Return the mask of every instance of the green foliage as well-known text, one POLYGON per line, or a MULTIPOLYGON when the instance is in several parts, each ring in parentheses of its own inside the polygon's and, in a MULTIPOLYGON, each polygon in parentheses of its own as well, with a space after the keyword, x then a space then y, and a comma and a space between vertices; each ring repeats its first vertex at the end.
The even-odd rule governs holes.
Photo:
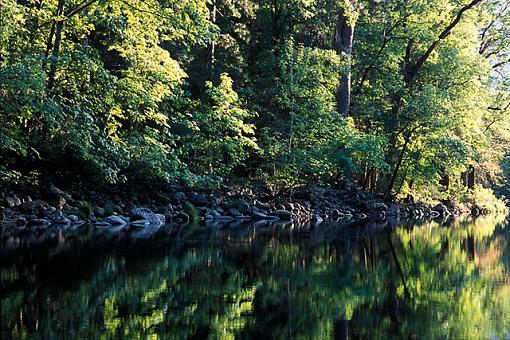
POLYGON ((246 122, 246 120, 255 116, 253 112, 248 111, 241 106, 238 95, 233 88, 233 80, 224 72, 220 77, 219 82, 215 87, 211 81, 206 82, 204 97, 202 101, 193 106, 194 113, 190 116, 191 120, 187 124, 191 131, 186 141, 187 150, 191 156, 188 160, 194 170, 198 173, 222 177, 230 175, 234 169, 244 163, 250 151, 256 151, 258 147, 254 136, 255 130, 254 125, 246 122))
POLYGON ((137 0, 107 1, 49 0, 38 4, 28 1, 2 0, 0 43, 0 169, 1 178, 23 178, 35 170, 47 176, 52 164, 72 174, 100 183, 131 181, 177 182, 214 189, 229 178, 257 175, 271 185, 291 187, 312 183, 336 185, 349 180, 359 187, 388 195, 432 191, 439 196, 448 194, 440 183, 440 177, 458 178, 468 165, 474 165, 481 185, 503 189, 508 178, 507 163, 510 147, 510 84, 508 73, 510 9, 503 0, 480 3, 465 10, 457 23, 455 19, 465 4, 454 0, 410 1, 363 2, 323 0, 319 1, 217 1, 213 4, 202 0, 175 1, 137 0), (352 75, 350 117, 342 117, 337 109, 342 76, 352 75), (343 19, 355 30, 352 56, 339 51, 337 29, 343 19), (58 4, 64 4, 63 14, 58 17, 58 4), (453 29, 443 32, 453 22, 453 29))

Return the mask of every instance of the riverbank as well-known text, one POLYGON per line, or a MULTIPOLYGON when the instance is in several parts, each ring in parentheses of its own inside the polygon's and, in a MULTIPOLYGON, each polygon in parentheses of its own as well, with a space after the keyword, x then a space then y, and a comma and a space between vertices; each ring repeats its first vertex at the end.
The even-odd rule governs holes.
POLYGON ((215 229, 227 224, 251 222, 295 222, 308 223, 317 227, 325 220, 333 219, 343 222, 366 220, 438 218, 472 214, 477 215, 489 213, 479 208, 463 209, 442 204, 427 206, 423 204, 399 204, 386 200, 367 192, 321 188, 305 188, 275 192, 261 185, 224 187, 223 189, 211 192, 197 192, 174 186, 158 187, 142 187, 107 188, 100 192, 77 187, 63 190, 51 183, 43 186, 33 186, 4 184, 0 194, 0 223, 2 230, 2 240, 15 235, 36 232, 40 233, 49 228, 56 229, 77 228, 84 225, 91 225, 99 229, 110 228, 122 229, 129 226, 137 228, 156 228, 166 224, 201 224, 215 229))

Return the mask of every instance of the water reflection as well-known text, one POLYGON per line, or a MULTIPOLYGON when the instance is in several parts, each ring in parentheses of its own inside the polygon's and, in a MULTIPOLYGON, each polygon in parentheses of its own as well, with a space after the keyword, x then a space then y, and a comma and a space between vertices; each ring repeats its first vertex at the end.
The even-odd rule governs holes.
POLYGON ((235 226, 218 229, 213 234, 196 225, 193 230, 180 230, 137 240, 117 234, 90 237, 87 233, 64 242, 49 242, 31 250, 3 251, 1 268, 1 318, 2 338, 144 338, 151 336, 168 339, 291 338, 330 338, 481 339, 510 337, 510 228, 505 216, 490 216, 475 220, 457 220, 444 224, 430 221, 419 225, 403 224, 389 232, 380 232, 382 225, 348 226, 332 224, 316 228, 292 228, 288 226, 235 226), (307 231, 300 234, 290 229, 307 231))

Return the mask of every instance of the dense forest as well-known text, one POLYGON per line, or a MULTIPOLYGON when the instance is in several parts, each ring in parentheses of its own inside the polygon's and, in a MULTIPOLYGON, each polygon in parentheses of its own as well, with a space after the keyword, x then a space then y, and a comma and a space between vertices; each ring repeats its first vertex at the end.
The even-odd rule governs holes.
POLYGON ((506 194, 510 168, 510 0, 241 0, 0 0, 0 179, 38 183, 50 177, 104 185, 119 183, 179 183, 193 188, 214 189, 231 180, 260 182, 280 188, 316 185, 367 190, 391 198, 474 200, 506 194))

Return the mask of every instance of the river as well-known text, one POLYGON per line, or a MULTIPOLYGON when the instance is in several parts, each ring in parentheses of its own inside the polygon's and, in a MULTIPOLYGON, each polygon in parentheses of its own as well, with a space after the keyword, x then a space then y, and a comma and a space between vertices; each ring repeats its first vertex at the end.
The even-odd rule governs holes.
POLYGON ((399 223, 395 225, 372 223, 346 225, 327 221, 318 227, 278 224, 261 226, 240 225, 210 230, 197 225, 174 229, 162 228, 152 233, 101 231, 86 226, 70 235, 61 234, 38 241, 19 239, 1 245, 1 339, 41 338, 48 339, 149 338, 172 339, 334 339, 510 339, 510 226, 506 216, 495 215, 475 219, 458 219, 444 223, 429 221, 399 223))

